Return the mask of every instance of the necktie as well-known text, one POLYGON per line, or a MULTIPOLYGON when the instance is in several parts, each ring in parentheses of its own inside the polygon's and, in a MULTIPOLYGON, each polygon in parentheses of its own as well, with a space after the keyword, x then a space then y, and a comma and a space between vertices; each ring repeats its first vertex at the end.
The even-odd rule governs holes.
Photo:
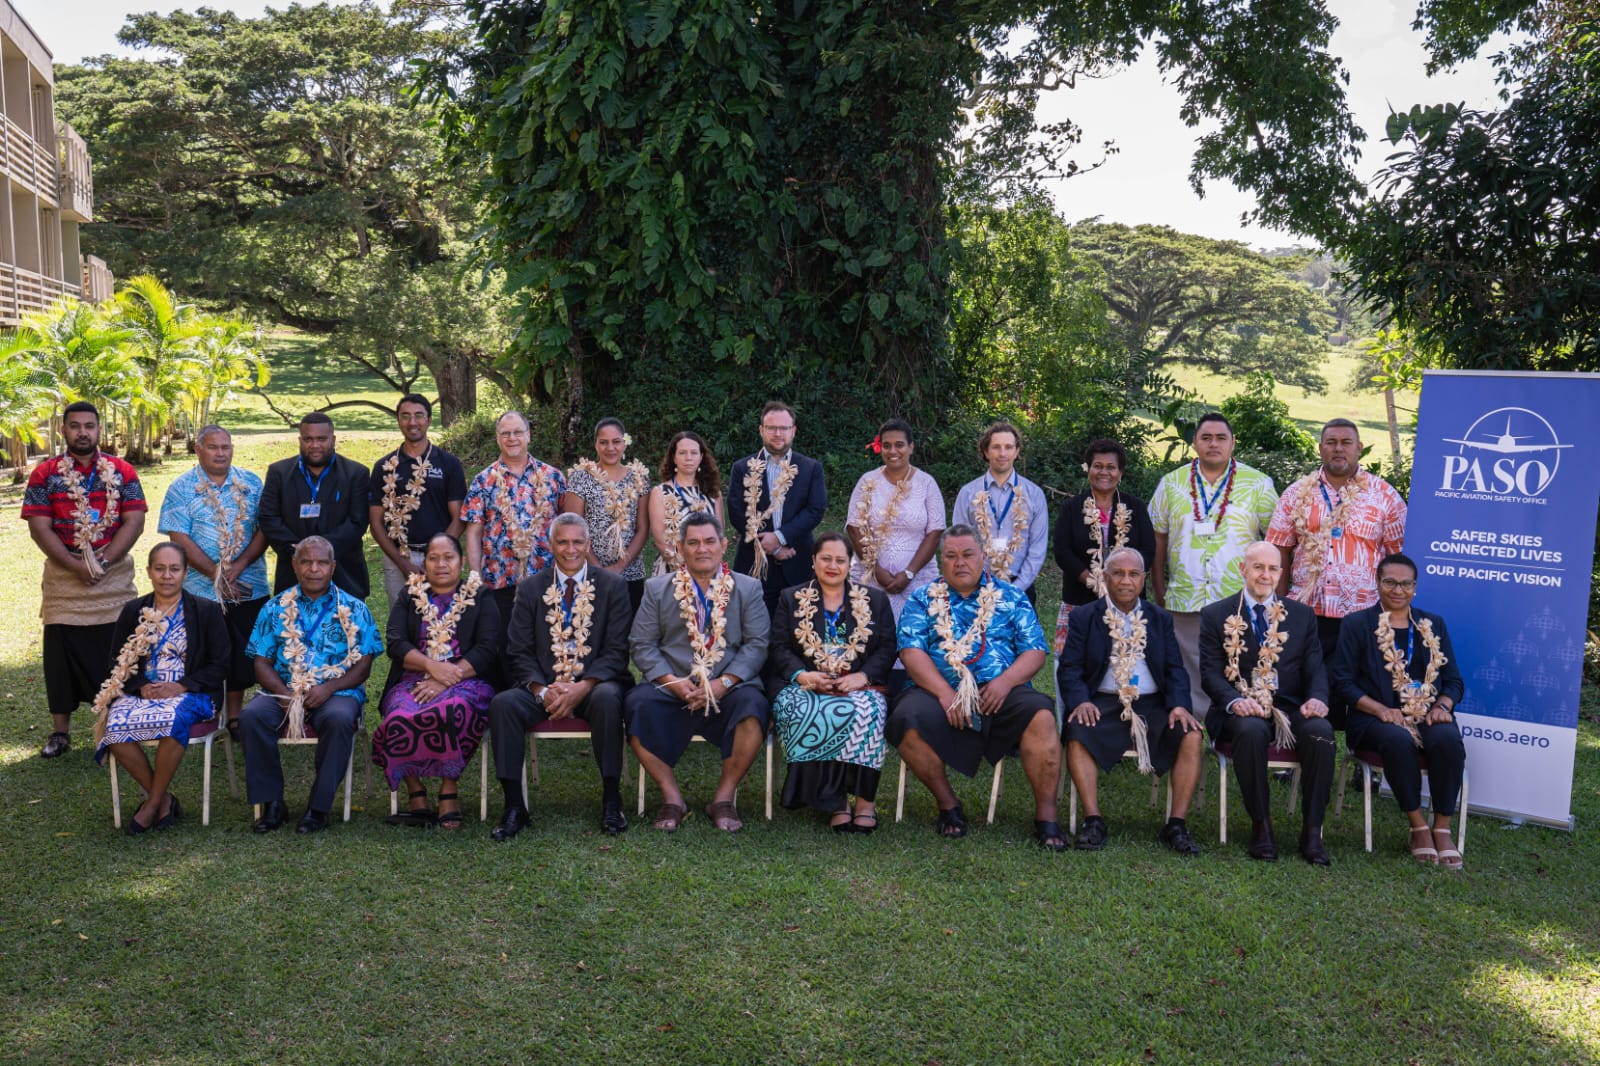
POLYGON ((1258 644, 1264 643, 1267 631, 1267 622, 1265 616, 1265 608, 1263 604, 1258 603, 1253 606, 1253 625, 1256 639, 1258 644))
POLYGON ((575 578, 566 577, 562 601, 564 613, 570 613, 573 607, 575 599, 576 587, 575 578))

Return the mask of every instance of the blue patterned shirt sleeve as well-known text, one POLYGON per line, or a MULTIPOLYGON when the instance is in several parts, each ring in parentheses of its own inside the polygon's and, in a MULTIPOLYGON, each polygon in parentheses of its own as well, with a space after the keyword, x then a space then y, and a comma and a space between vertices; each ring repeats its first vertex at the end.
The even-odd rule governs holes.
POLYGON ((932 622, 929 616, 927 591, 930 586, 925 585, 912 592, 903 607, 897 626, 897 641, 901 650, 913 649, 931 653, 931 646, 936 637, 932 629, 932 622))
MULTIPOLYGON (((358 648, 362 655, 378 655, 384 648, 381 635, 365 603, 334 586, 332 608, 327 610, 316 633, 308 636, 311 665, 320 667, 343 663, 347 648, 345 636, 336 616, 338 606, 347 606, 358 631, 358 648)), ((270 658, 279 677, 287 681, 292 672, 283 652, 280 633, 283 615, 280 597, 274 596, 258 617, 247 648, 248 655, 270 658)), ((351 697, 364 704, 366 697, 364 686, 340 690, 335 695, 351 697)), ((301 616, 303 625, 306 611, 302 601, 301 616)))
MULTIPOLYGON (((200 494, 202 472, 198 466, 186 471, 171 483, 163 498, 158 525, 158 532, 181 534, 191 539, 199 550, 214 560, 218 558, 221 537, 213 510, 200 494)), ((262 482, 255 474, 235 466, 231 469, 220 498, 231 523, 233 503, 232 486, 235 480, 245 488, 247 512, 244 517, 241 530, 246 544, 254 537, 258 527, 262 482)), ((269 594, 270 588, 264 558, 259 557, 241 574, 241 581, 250 587, 248 599, 259 599, 269 594)), ((197 569, 189 567, 184 584, 185 590, 201 598, 215 600, 214 583, 197 569)))
MULTIPOLYGON (((980 643, 977 658, 967 666, 979 684, 987 683, 1008 669, 1023 652, 1049 650, 1036 613, 1023 591, 1014 586, 985 575, 982 581, 995 584, 1000 589, 1000 598, 986 638, 980 643)), ((955 686, 960 681, 938 648, 939 639, 928 611, 928 585, 913 593, 902 610, 897 633, 900 648, 921 650, 928 654, 947 683, 955 686)), ((951 609, 955 632, 963 635, 976 619, 978 608, 978 593, 976 589, 971 596, 963 598, 951 593, 951 609)))

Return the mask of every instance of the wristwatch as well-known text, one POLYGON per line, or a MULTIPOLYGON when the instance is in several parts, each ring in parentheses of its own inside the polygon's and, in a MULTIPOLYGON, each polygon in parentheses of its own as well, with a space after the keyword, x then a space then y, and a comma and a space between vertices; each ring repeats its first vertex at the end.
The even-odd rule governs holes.
POLYGON ((725 690, 732 688, 734 684, 731 678, 725 675, 719 678, 725 690))
POLYGON ((528 690, 535 700, 536 706, 542 709, 545 704, 545 694, 549 685, 540 685, 537 690, 533 687, 539 683, 535 682, 528 685, 528 690))
POLYGON ((914 580, 915 574, 913 570, 907 569, 902 572, 903 574, 908 581, 914 580))

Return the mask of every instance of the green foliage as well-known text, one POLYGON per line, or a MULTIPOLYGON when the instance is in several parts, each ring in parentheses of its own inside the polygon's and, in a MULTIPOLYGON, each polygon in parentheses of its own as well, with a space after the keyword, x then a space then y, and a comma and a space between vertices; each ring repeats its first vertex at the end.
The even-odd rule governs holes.
POLYGON ((1334 324, 1328 299, 1294 275, 1303 265, 1301 258, 1263 256, 1238 242, 1214 240, 1154 225, 1129 226, 1091 221, 1072 227, 1072 239, 1085 265, 1078 276, 1099 288, 1111 313, 1111 334, 1127 353, 1141 353, 1158 366, 1181 363, 1240 377, 1262 370, 1287 383, 1319 391, 1327 386, 1319 371, 1328 350, 1326 336, 1334 324))
POLYGON ((1270 374, 1254 373, 1248 377, 1244 390, 1224 401, 1218 410, 1230 420, 1236 439, 1236 458, 1270 475, 1280 490, 1315 467, 1319 460, 1315 438, 1297 426, 1290 416, 1288 406, 1274 395, 1275 384, 1270 374))
POLYGON ((506 342, 505 304, 489 279, 462 277, 466 243, 477 223, 470 177, 445 180, 431 110, 411 107, 409 62, 444 48, 449 36, 427 28, 422 14, 386 14, 368 2, 349 6, 294 6, 249 20, 214 9, 130 16, 118 40, 155 58, 102 57, 57 71, 56 90, 61 113, 82 133, 96 162, 95 248, 120 276, 146 272, 211 305, 248 309, 269 320, 321 335, 329 348, 379 374, 397 392, 410 391, 425 364, 439 386, 443 422, 472 406, 476 378, 506 342))
POLYGON ((1382 175, 1385 196, 1370 203, 1345 246, 1352 271, 1369 302, 1441 359, 1439 365, 1477 369, 1591 370, 1600 368, 1600 21, 1574 7, 1568 22, 1556 21, 1534 45, 1500 57, 1504 76, 1519 83, 1515 96, 1501 111, 1481 112, 1454 105, 1417 106, 1389 117, 1389 140, 1403 147, 1382 175))

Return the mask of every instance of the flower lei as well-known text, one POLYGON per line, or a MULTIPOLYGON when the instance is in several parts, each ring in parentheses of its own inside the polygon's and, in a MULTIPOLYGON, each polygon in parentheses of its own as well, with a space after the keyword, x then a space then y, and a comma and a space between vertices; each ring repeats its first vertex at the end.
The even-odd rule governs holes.
POLYGON ((221 487, 212 482, 208 476, 201 476, 197 486, 197 494, 210 508, 218 533, 217 560, 213 575, 213 595, 221 610, 226 612, 229 601, 237 602, 236 590, 226 581, 224 571, 226 564, 238 556, 245 546, 244 518, 249 506, 249 491, 240 478, 232 478, 229 491, 234 507, 233 516, 230 521, 224 502, 221 487))
POLYGON ((397 473, 400 456, 399 449, 383 463, 382 502, 385 528, 391 541, 403 551, 408 547, 407 529, 410 519, 418 509, 426 487, 427 476, 431 469, 430 461, 432 449, 431 443, 426 454, 419 460, 415 461, 403 495, 397 493, 397 473))
POLYGON ((1136 753, 1138 770, 1144 775, 1152 772, 1146 721, 1132 708, 1139 695, 1138 685, 1133 681, 1135 665, 1144 655, 1148 639, 1148 627, 1141 607, 1136 608, 1126 628, 1124 618, 1108 600, 1103 620, 1114 641, 1110 658, 1110 669, 1121 707, 1121 720, 1128 722, 1136 753))
MULTIPOLYGON (((314 667, 308 665, 309 650, 299 626, 299 589, 296 585, 277 599, 283 611, 280 635, 284 642, 283 654, 290 667, 289 695, 275 697, 288 702, 286 738, 292 740, 305 740, 305 696, 316 684, 343 675, 361 658, 360 637, 348 604, 338 603, 336 616, 346 640, 347 654, 340 663, 314 667)), ((337 592, 330 588, 329 594, 337 597, 337 592)))
POLYGON ((637 459, 625 465, 623 478, 614 482, 607 477, 598 463, 591 459, 580 459, 569 474, 569 480, 579 471, 586 473, 601 487, 605 495, 604 509, 611 522, 604 539, 605 553, 611 556, 611 562, 619 561, 625 552, 627 542, 623 534, 624 524, 635 515, 637 502, 649 487, 649 472, 637 459))
POLYGON ((1310 529, 1311 510, 1321 476, 1320 470, 1299 480, 1292 488, 1301 494, 1292 520, 1300 552, 1299 558, 1305 566, 1306 582, 1301 601, 1308 604, 1321 597, 1321 576, 1326 566, 1328 549, 1331 545, 1333 528, 1344 528, 1348 509, 1369 485, 1367 473, 1361 469, 1339 489, 1337 503, 1331 515, 1325 515, 1318 530, 1314 534, 1310 529))
MULTIPOLYGON (((1222 498, 1216 509, 1215 521, 1220 524, 1227 510, 1236 481, 1237 461, 1231 459, 1225 477, 1225 486, 1222 498)), ((1199 498, 1199 459, 1191 460, 1189 479, 1189 492, 1193 517, 1197 523, 1203 519, 1200 509, 1199 498)))
POLYGON ((1413 685, 1406 659, 1396 647, 1394 631, 1387 611, 1380 611, 1376 631, 1377 642, 1391 676, 1393 689, 1400 698, 1404 725, 1418 748, 1422 746, 1419 724, 1426 716, 1437 693, 1436 683, 1440 669, 1448 660, 1442 653, 1439 639, 1433 630, 1430 620, 1408 615, 1415 632, 1428 652, 1423 681, 1413 685))
POLYGON ((1100 520, 1100 512, 1092 492, 1085 498, 1083 510, 1084 523, 1093 531, 1096 546, 1091 551, 1089 570, 1094 593, 1098 597, 1103 597, 1106 593, 1103 567, 1105 558, 1109 551, 1126 546, 1131 522, 1131 509, 1123 502, 1116 500, 1112 514, 1113 544, 1105 545, 1105 529, 1100 520))
POLYGON ((828 652, 814 629, 813 620, 818 610, 820 595, 816 584, 814 580, 796 591, 796 640, 804 654, 816 665, 818 670, 836 678, 848 673, 851 666, 864 650, 872 634, 870 600, 865 586, 858 584, 852 586, 849 594, 853 623, 844 648, 837 654, 828 652))
POLYGON ((761 528, 774 514, 779 514, 788 491, 798 475, 798 466, 786 456, 780 461, 781 472, 771 494, 766 510, 757 510, 761 490, 765 484, 766 460, 759 453, 750 459, 743 485, 747 519, 743 539, 754 546, 754 561, 750 575, 763 580, 767 572, 768 560, 759 538, 761 528))
POLYGON ((869 575, 877 562, 883 546, 904 502, 908 497, 916 472, 913 466, 896 485, 884 510, 880 521, 874 522, 872 518, 872 500, 877 484, 877 479, 869 478, 865 484, 857 517, 850 523, 858 530, 859 557, 869 575))
POLYGON ((1261 643, 1248 685, 1243 681, 1239 664, 1245 645, 1244 634, 1250 624, 1244 616, 1244 596, 1241 592, 1237 611, 1224 622, 1225 637, 1222 646, 1228 657, 1224 672, 1226 677, 1241 694, 1250 698, 1270 713, 1274 727, 1273 744, 1280 748, 1294 748, 1295 740, 1286 715, 1275 703, 1276 665, 1288 636, 1278 628, 1288 613, 1281 600, 1275 599, 1265 611, 1269 624, 1267 632, 1261 643))
POLYGON ((421 573, 408 575, 406 585, 415 607, 428 634, 427 645, 424 654, 431 660, 443 662, 450 658, 450 645, 460 621, 466 610, 474 604, 483 580, 478 572, 472 570, 455 594, 447 611, 440 616, 432 601, 427 580, 421 573))
POLYGON ((110 706, 122 692, 127 681, 131 677, 139 662, 147 656, 156 643, 163 623, 169 617, 150 605, 141 610, 139 624, 122 647, 111 672, 98 691, 93 704, 95 714, 94 737, 96 745, 103 739, 108 720, 110 706))
POLYGON ((576 585, 570 624, 562 607, 562 579, 558 573, 542 598, 542 602, 551 608, 544 618, 550 628, 550 639, 557 681, 573 683, 583 671, 585 659, 591 650, 587 642, 592 627, 594 608, 594 581, 587 577, 576 585))
POLYGON ((988 502, 989 498, 987 490, 976 492, 972 501, 974 524, 984 546, 985 558, 990 571, 1003 580, 1012 581, 1014 574, 1013 569, 1019 547, 1025 542, 1029 516, 1025 496, 1019 484, 1013 491, 1014 505, 1012 533, 1004 553, 996 553, 992 542, 999 529, 992 529, 988 502))
POLYGON ((999 587, 992 581, 979 587, 977 614, 964 635, 958 641, 954 633, 954 624, 948 584, 942 577, 929 585, 928 601, 929 613, 940 642, 940 649, 947 663, 956 673, 959 681, 956 691, 955 705, 970 720, 978 711, 980 695, 977 683, 967 664, 978 641, 983 638, 996 610, 1000 595, 999 587))
MULTIPOLYGON (((498 461, 498 468, 491 475, 495 505, 508 532, 517 564, 514 575, 519 581, 525 574, 528 563, 534 552, 535 530, 547 527, 552 517, 552 504, 544 492, 537 493, 533 516, 527 523, 521 521, 511 489, 512 479, 507 476, 509 472, 502 461, 498 461)), ((537 461, 529 457, 529 465, 536 465, 537 461)))
POLYGON ((105 487, 105 508, 97 520, 89 519, 92 508, 80 474, 70 454, 64 454, 60 459, 58 469, 73 502, 74 516, 74 542, 85 561, 91 578, 103 577, 105 570, 98 556, 93 549, 93 543, 104 535, 117 522, 120 510, 122 481, 114 465, 106 455, 97 451, 94 467, 96 473, 105 487))
POLYGON ((694 655, 690 671, 690 680, 700 688, 706 699, 705 712, 708 716, 719 711, 712 683, 711 670, 717 666, 726 647, 726 611, 734 586, 733 574, 724 562, 711 585, 710 629, 703 633, 699 626, 697 597, 693 578, 686 566, 678 568, 673 578, 673 591, 687 629, 694 655))

